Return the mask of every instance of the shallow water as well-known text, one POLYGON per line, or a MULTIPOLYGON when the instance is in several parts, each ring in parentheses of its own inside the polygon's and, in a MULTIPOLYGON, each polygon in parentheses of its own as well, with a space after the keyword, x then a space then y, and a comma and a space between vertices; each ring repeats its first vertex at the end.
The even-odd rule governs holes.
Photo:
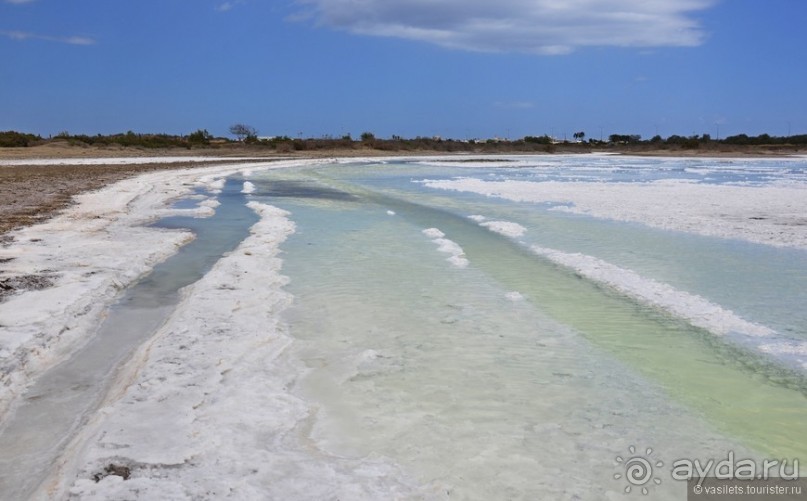
POLYGON ((190 228, 196 235, 196 239, 182 248, 177 254, 155 267, 150 274, 124 292, 121 298, 110 310, 95 336, 69 358, 37 379, 22 397, 22 401, 0 428, 0 499, 27 499, 50 472, 50 467, 76 432, 88 419, 104 396, 117 368, 128 358, 137 347, 154 333, 173 310, 179 297, 179 290, 201 278, 224 253, 234 248, 248 233, 248 228, 258 219, 253 211, 244 206, 245 198, 239 192, 242 184, 233 180, 228 182, 219 198, 222 204, 210 220, 179 217, 166 218, 155 225, 166 228, 190 228))
MULTIPOLYGON (((757 322, 772 318, 754 314, 754 291, 736 291, 736 268, 750 263, 748 283, 767 276, 760 288, 782 303, 774 327, 789 326, 801 336, 803 320, 788 294, 803 295, 803 281, 787 269, 803 271, 803 253, 652 230, 643 227, 550 213, 540 207, 486 200, 477 196, 432 194, 410 182, 430 173, 457 173, 446 167, 349 165, 308 170, 266 173, 252 179, 257 188, 254 197, 290 211, 298 230, 284 245, 284 271, 296 303, 285 315, 296 342, 294 352, 311 370, 296 389, 318 407, 313 439, 332 455, 352 457, 380 456, 403 466, 436 492, 481 499, 568 497, 601 498, 624 490, 626 481, 613 479, 629 446, 650 447, 667 464, 679 458, 724 459, 729 452, 754 459, 807 457, 807 404, 803 374, 719 339, 704 330, 626 298, 531 253, 525 245, 480 227, 466 216, 477 214, 519 222, 528 228, 529 242, 595 255, 660 280, 668 273, 683 290, 700 293, 721 305, 733 298, 732 307, 757 322), (462 248, 470 266, 456 267, 423 230, 435 227, 462 248), (289 183, 307 194, 301 197, 281 186, 289 183)), ((680 499, 684 488, 662 468, 652 499, 680 499)))
POLYGON ((446 210, 461 216, 480 214, 491 220, 500 219, 519 223, 529 230, 519 241, 568 252, 590 255, 685 291, 702 296, 738 314, 749 321, 761 323, 796 339, 807 340, 807 309, 801 307, 807 300, 807 251, 773 247, 744 242, 649 228, 639 224, 603 220, 581 215, 550 211, 551 205, 510 202, 472 194, 426 191, 416 182, 425 178, 473 177, 483 179, 505 179, 569 181, 577 180, 575 172, 583 170, 591 173, 592 179, 602 182, 639 182, 663 179, 683 179, 730 184, 746 178, 755 178, 754 186, 773 181, 807 181, 807 160, 763 160, 761 165, 741 160, 657 159, 628 159, 609 157, 574 157, 558 159, 517 160, 524 165, 519 168, 476 169, 438 166, 432 167, 402 163, 373 168, 362 166, 345 166, 340 170, 328 171, 328 175, 446 210), (690 171, 707 173, 695 178, 690 171), (528 167, 537 163, 542 167, 528 167))

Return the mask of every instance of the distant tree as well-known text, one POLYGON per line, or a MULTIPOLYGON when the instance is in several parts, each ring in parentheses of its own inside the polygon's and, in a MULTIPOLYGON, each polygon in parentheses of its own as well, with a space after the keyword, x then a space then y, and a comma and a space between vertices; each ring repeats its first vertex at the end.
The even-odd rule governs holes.
POLYGON ((525 143, 546 144, 552 144, 552 138, 546 135, 538 137, 534 136, 526 136, 522 139, 525 143))
POLYGON ((752 143, 748 135, 743 133, 738 135, 726 137, 722 142, 729 144, 745 145, 752 143))
POLYGON ((361 137, 361 141, 365 143, 371 143, 375 141, 375 137, 373 133, 371 132, 363 132, 360 137, 361 137))
POLYGON ((237 137, 238 141, 243 141, 253 139, 257 139, 258 131, 253 127, 248 125, 242 124, 233 124, 229 129, 230 133, 237 137))
POLYGON ((637 143, 641 140, 641 136, 637 134, 630 135, 612 134, 609 137, 609 141, 612 143, 621 143, 625 144, 632 143, 637 143))
POLYGON ((202 144, 206 145, 209 144, 212 137, 210 133, 205 129, 199 129, 188 136, 188 142, 191 144, 202 144))
POLYGON ((26 147, 43 139, 40 136, 32 134, 22 133, 14 131, 6 131, 4 132, 0 132, 0 147, 26 147))
POLYGON ((580 132, 575 132, 573 135, 574 139, 577 140, 583 141, 585 137, 585 132, 583 131, 578 131, 580 132))

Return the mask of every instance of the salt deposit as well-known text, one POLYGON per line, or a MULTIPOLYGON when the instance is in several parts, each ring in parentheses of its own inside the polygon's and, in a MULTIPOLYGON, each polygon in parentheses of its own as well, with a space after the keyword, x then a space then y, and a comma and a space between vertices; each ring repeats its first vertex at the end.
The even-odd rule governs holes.
POLYGON ((796 183, 779 183, 766 186, 740 186, 703 184, 681 180, 663 180, 646 183, 568 182, 549 181, 543 182, 511 180, 501 181, 487 181, 475 178, 461 178, 450 180, 427 180, 423 183, 430 188, 474 193, 515 201, 554 204, 553 210, 623 221, 636 222, 659 228, 724 238, 736 238, 769 245, 807 249, 807 185, 796 183))

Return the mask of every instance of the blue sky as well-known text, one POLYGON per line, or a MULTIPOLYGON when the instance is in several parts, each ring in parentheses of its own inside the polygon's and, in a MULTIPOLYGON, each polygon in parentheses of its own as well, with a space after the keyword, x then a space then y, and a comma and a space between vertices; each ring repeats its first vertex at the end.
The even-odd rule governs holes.
POLYGON ((807 2, 801 0, 251 0, 0 0, 0 128, 44 134, 71 133, 162 132, 182 134, 202 128, 223 136, 236 121, 254 126, 261 134, 315 137, 372 131, 378 136, 509 137, 548 134, 560 137, 584 130, 588 138, 615 133, 653 135, 768 133, 776 135, 807 133, 807 29, 807 2))

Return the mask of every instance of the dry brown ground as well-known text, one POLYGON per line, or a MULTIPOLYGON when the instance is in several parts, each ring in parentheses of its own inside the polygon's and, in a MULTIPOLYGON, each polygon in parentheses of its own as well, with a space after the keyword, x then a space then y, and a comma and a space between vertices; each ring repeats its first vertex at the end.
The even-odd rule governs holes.
POLYGON ((192 163, 164 163, 116 166, 106 165, 81 165, 33 166, 0 166, 0 237, 11 229, 32 224, 47 219, 70 204, 73 196, 83 192, 99 189, 108 184, 142 173, 160 170, 197 167, 206 163, 196 162, 192 163))

